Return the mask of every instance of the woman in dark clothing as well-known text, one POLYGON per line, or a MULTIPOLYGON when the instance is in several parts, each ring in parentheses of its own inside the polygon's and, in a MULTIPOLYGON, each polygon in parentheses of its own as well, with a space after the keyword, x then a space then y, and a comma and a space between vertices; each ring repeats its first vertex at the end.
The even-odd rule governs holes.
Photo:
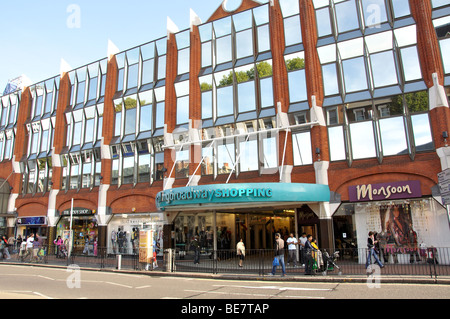
POLYGON ((367 246, 368 246, 369 251, 366 263, 366 270, 368 267, 370 263, 371 265, 372 261, 372 257, 373 255, 375 259, 377 264, 381 267, 379 268, 383 268, 384 266, 379 259, 377 251, 375 250, 375 246, 377 243, 377 242, 374 237, 374 233, 371 231, 369 233, 368 242, 367 246))

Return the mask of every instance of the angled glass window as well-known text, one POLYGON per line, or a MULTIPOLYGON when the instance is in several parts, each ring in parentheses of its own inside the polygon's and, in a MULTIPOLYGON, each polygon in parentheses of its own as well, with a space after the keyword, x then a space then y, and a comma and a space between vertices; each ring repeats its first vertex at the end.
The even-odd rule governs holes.
POLYGON ((359 23, 357 7, 355 1, 356 0, 346 0, 348 1, 343 1, 335 4, 335 11, 337 22, 338 32, 341 33, 357 29, 359 28, 359 23))
POLYGON ((136 127, 137 105, 137 98, 134 94, 133 96, 127 97, 126 97, 124 101, 125 109, 125 121, 124 134, 126 135, 135 134, 136 132, 136 127))
POLYGON ((382 23, 387 22, 387 16, 385 4, 385 0, 362 0, 362 6, 365 23, 365 27, 378 27, 382 23))
POLYGON ((386 51, 381 53, 371 54, 370 58, 372 69, 373 79, 375 87, 381 87, 396 84, 398 83, 396 67, 393 51, 386 51))
POLYGON ((331 24, 330 11, 329 7, 327 7, 316 10, 316 16, 318 35, 320 37, 330 35, 332 34, 332 28, 331 24))
POLYGON ((396 1, 392 1, 392 3, 394 11, 395 18, 400 18, 412 14, 410 13, 409 0, 394 0, 396 1))
POLYGON ((346 92, 349 93, 364 90, 368 88, 366 71, 364 57, 352 58, 354 59, 344 60, 342 63, 344 78, 346 92))
POLYGON ((149 131, 152 129, 153 125, 152 126, 153 118, 153 109, 152 105, 153 101, 153 91, 151 90, 139 94, 140 112, 140 127, 139 132, 149 131))
POLYGON ((294 164, 295 166, 312 164, 312 153, 311 136, 310 132, 301 132, 292 134, 293 142, 293 150, 294 164))

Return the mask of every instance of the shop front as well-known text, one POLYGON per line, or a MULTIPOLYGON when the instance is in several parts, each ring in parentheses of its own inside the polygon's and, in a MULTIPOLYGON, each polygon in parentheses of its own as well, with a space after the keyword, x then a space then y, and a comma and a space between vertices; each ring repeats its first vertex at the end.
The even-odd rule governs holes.
POLYGON ((274 235, 278 232, 286 240, 291 232, 298 237, 299 231, 298 217, 308 203, 327 202, 330 197, 329 186, 316 184, 254 183, 244 183, 242 184, 221 184, 172 189, 159 193, 156 199, 157 207, 174 216, 173 223, 174 229, 173 244, 179 254, 183 255, 189 251, 190 244, 194 238, 198 239, 203 254, 209 254, 215 250, 234 250, 238 241, 243 239, 246 249, 273 249, 274 235))
POLYGON ((95 215, 95 211, 84 208, 73 208, 73 210, 69 209, 63 211, 62 213, 56 229, 56 239, 59 235, 65 242, 69 248, 70 232, 72 228, 73 236, 73 240, 72 242, 74 254, 82 254, 90 256, 97 256, 98 228, 97 219, 95 215))
POLYGON ((37 235, 45 239, 47 236, 48 225, 47 216, 26 216, 22 217, 17 217, 16 221, 17 235, 21 235, 22 238, 25 238, 30 235, 33 234, 37 235))
POLYGON ((432 197, 422 196, 420 181, 401 181, 388 183, 356 185, 349 187, 349 202, 342 204, 333 216, 336 247, 358 258, 359 263, 366 263, 365 251, 369 231, 376 232, 379 241, 381 258, 385 263, 408 263, 421 262, 425 260, 425 249, 431 247, 447 247, 450 240, 450 235, 448 231, 449 224, 447 214, 447 210, 432 197))
POLYGON ((139 254, 140 231, 153 230, 153 239, 157 247, 157 254, 163 256, 163 230, 164 226, 167 222, 163 213, 131 213, 127 214, 114 214, 108 225, 107 232, 107 250, 109 254, 139 254))

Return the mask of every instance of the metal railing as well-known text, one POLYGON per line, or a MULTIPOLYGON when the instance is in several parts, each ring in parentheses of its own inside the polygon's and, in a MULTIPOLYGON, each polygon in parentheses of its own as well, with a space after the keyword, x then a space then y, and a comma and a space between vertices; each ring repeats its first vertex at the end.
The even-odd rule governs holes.
MULTIPOLYGON (((113 269, 147 271, 152 270, 171 272, 189 272, 219 274, 243 274, 261 276, 269 275, 273 269, 272 263, 274 258, 274 250, 256 249, 247 249, 244 258, 236 254, 236 250, 202 250, 197 253, 193 251, 183 251, 172 249, 166 249, 163 255, 157 257, 156 261, 149 264, 140 263, 138 253, 130 254, 113 254, 105 248, 98 248, 94 250, 84 252, 73 252, 69 255, 66 251, 61 251, 54 244, 27 252, 22 252, 16 247, 8 247, 10 259, 6 259, 4 254, 0 254, 0 262, 27 263, 32 263, 65 266, 74 265, 97 269, 113 269)), ((299 251, 292 257, 286 249, 284 256, 286 275, 304 275, 308 259, 311 263, 312 273, 318 275, 365 275, 368 249, 354 249, 342 249, 335 255, 335 251, 322 249, 320 253, 310 257, 306 256, 299 251)), ((432 247, 422 251, 421 250, 405 253, 391 253, 379 252, 379 258, 385 267, 380 269, 382 275, 417 275, 434 277, 450 275, 450 247, 432 247)), ((276 269, 276 275, 283 273, 279 265, 276 269)), ((369 264, 374 264, 374 260, 369 264)))

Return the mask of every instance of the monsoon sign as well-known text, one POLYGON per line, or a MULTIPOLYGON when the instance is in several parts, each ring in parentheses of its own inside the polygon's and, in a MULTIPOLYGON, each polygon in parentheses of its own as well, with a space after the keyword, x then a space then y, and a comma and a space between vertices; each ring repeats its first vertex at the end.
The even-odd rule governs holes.
POLYGON ((255 202, 308 202, 329 201, 330 196, 330 192, 327 185, 311 184, 302 184, 296 183, 292 184, 282 183, 245 183, 241 184, 221 184, 176 188, 160 192, 156 198, 156 204, 159 210, 164 210, 169 207, 188 205, 217 204, 255 202))

